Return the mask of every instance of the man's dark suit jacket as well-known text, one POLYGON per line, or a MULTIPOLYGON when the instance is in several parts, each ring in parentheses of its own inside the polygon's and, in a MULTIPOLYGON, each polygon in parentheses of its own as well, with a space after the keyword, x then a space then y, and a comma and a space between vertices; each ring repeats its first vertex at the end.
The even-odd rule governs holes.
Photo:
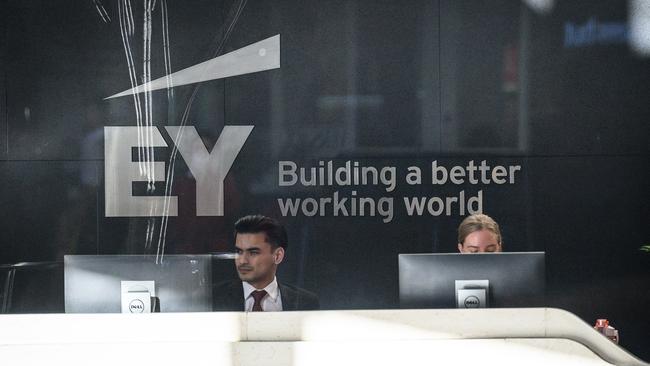
MULTIPOLYGON (((213 290, 213 311, 245 311, 245 305, 243 288, 241 280, 224 282, 215 286, 213 290)), ((315 294, 300 288, 278 282, 283 311, 312 310, 316 310, 320 309, 318 297, 315 294)))

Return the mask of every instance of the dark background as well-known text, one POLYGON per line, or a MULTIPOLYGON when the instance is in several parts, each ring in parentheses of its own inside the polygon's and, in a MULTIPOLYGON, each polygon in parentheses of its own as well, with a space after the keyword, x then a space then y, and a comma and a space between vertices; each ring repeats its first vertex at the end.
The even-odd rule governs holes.
MULTIPOLYGON (((224 125, 256 125, 226 178, 225 217, 195 217, 195 181, 179 157, 173 193, 179 196, 179 216, 170 218, 165 245, 165 253, 205 253, 232 249, 231 226, 238 217, 252 212, 280 217, 290 232, 289 256, 281 268, 280 279, 318 292, 324 309, 398 308, 397 253, 454 252, 460 215, 408 217, 403 208, 401 196, 452 196, 464 189, 468 194, 483 190, 484 211, 501 223, 506 251, 545 251, 547 255, 547 305, 569 310, 589 323, 605 316, 621 332, 621 344, 643 359, 650 359, 650 255, 638 249, 648 244, 649 180, 650 55, 636 51, 629 38, 632 12, 627 1, 556 1, 545 11, 518 1, 246 1, 169 2, 168 7, 171 68, 174 72, 274 35, 281 34, 281 69, 175 88, 175 99, 168 100, 166 91, 153 92, 154 125, 177 125, 195 90, 188 120, 211 147, 224 125), (359 196, 395 196, 395 215, 391 223, 383 223, 380 217, 281 217, 276 199, 350 194, 351 187, 278 187, 278 160, 290 160, 308 168, 328 159, 340 164, 350 160, 377 167, 396 166, 402 178, 408 166, 419 165, 425 173, 423 185, 409 187, 401 179, 395 191, 387 194, 382 187, 358 187, 359 196), (430 185, 426 173, 433 159, 447 167, 485 160, 491 165, 521 165, 515 185, 430 185), (567 29, 583 27, 590 22, 622 29, 621 37, 589 34, 581 43, 571 42, 567 29)), ((0 88, 0 264, 61 261, 64 254, 128 254, 155 253, 157 247, 144 244, 147 227, 160 228, 161 218, 108 218, 104 217, 103 127, 136 125, 133 98, 102 99, 131 87, 120 32, 117 1, 1 1, 0 88), (103 21, 94 3, 104 6, 111 20, 103 21)), ((16 279, 17 294, 11 312, 62 312, 62 276, 47 274, 48 266, 16 279)), ((153 79, 164 75, 160 0, 154 9, 151 66, 153 79)), ((133 2, 135 21, 133 50, 138 78, 142 75, 142 2, 133 2)), ((162 150, 155 158, 165 160, 169 155, 162 150)))

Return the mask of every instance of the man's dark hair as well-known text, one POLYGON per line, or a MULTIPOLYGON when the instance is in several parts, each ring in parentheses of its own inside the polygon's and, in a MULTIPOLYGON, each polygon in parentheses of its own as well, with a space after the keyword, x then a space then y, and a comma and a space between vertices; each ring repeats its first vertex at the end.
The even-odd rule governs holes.
POLYGON ((274 249, 278 247, 287 248, 288 240, 288 236, 285 228, 275 219, 261 215, 249 215, 239 219, 235 224, 234 229, 234 234, 235 238, 238 233, 245 234, 249 234, 264 233, 266 237, 266 241, 271 244, 274 249))

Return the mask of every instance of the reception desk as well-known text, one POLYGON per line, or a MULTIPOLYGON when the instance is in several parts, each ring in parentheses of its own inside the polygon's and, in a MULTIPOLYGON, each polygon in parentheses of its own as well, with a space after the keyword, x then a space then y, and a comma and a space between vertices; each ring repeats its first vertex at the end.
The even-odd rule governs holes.
POLYGON ((562 310, 546 308, 525 309, 376 310, 255 313, 167 313, 128 315, 124 314, 82 314, 0 315, 0 360, 7 365, 56 364, 77 365, 288 365, 405 365, 409 364, 464 365, 498 364, 503 365, 648 365, 608 340, 574 315, 562 310))

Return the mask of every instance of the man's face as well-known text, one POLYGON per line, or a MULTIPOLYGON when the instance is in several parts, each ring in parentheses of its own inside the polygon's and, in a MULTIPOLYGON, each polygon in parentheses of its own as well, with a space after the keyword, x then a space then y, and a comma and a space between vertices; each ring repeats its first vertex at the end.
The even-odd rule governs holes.
POLYGON ((501 252, 502 250, 501 244, 498 240, 497 235, 491 231, 487 230, 479 230, 481 231, 476 231, 468 235, 465 239, 464 243, 459 243, 458 248, 460 253, 474 253, 497 252, 501 252))
POLYGON ((273 249, 272 245, 266 241, 266 235, 263 233, 237 233, 235 243, 237 255, 235 263, 240 279, 247 282, 258 289, 262 289, 272 282, 276 272, 277 266, 282 260, 284 256, 284 249, 280 247, 273 249))

